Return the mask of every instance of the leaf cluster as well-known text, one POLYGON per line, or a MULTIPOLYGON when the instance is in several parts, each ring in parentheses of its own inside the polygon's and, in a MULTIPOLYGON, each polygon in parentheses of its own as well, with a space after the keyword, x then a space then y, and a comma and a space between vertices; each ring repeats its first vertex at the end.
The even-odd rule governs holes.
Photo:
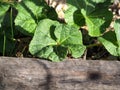
POLYGON ((29 52, 33 55, 40 58, 44 58, 55 62, 64 60, 67 56, 67 55, 71 55, 71 57, 76 58, 78 58, 82 56, 87 48, 93 45, 87 42, 91 42, 90 41, 84 42, 88 44, 87 45, 83 44, 83 37, 88 36, 84 39, 90 40, 90 38, 97 38, 98 41, 106 48, 109 53, 115 56, 120 56, 120 38, 119 34, 120 20, 116 20, 115 23, 114 27, 114 31, 108 30, 110 31, 106 32, 106 28, 108 28, 113 18, 113 16, 112 12, 108 10, 109 6, 112 2, 109 0, 67 0, 66 4, 68 5, 68 9, 64 12, 65 16, 64 21, 65 19, 65 22, 61 22, 58 18, 58 16, 54 8, 48 6, 44 0, 23 0, 22 2, 10 1, 12 2, 4 1, 6 2, 1 1, 0 4, 0 52, 4 54, 6 53, 10 53, 14 48, 16 40, 15 36, 17 31, 24 34, 24 35, 32 37, 32 40, 30 41, 29 48, 29 52), (88 33, 84 35, 80 29, 84 26, 88 27, 86 29, 88 33))

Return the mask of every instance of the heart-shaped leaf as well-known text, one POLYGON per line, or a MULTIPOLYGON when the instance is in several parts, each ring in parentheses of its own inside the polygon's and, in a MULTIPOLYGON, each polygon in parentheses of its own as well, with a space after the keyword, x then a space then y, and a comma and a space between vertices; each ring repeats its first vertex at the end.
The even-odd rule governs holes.
POLYGON ((68 53, 72 55, 73 57, 77 58, 79 57, 84 53, 85 47, 82 43, 82 36, 80 31, 75 27, 71 26, 58 23, 58 22, 47 19, 40 21, 38 26, 36 30, 33 38, 30 44, 30 45, 29 49, 32 54, 36 56, 41 58, 45 58, 53 61, 60 61, 64 59, 67 55, 68 53))

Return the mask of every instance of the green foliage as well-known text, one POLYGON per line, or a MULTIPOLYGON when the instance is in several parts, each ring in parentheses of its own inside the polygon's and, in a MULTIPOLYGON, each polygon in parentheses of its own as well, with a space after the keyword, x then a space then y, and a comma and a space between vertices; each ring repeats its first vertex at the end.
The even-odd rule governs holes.
POLYGON ((10 29, 10 22, 11 24, 10 19, 10 13, 6 12, 9 10, 10 6, 9 4, 0 2, 0 52, 4 53, 3 54, 4 56, 6 51, 8 56, 9 55, 12 53, 12 52, 14 48, 15 44, 14 40, 12 38, 11 32, 12 33, 10 29))
POLYGON ((115 56, 120 56, 120 34, 119 36, 120 32, 120 20, 116 20, 114 25, 115 31, 111 31, 107 33, 101 37, 99 37, 99 40, 102 42, 100 43, 104 43, 103 44, 108 51, 110 53, 115 56))
MULTIPOLYGON (((119 56, 120 56, 120 47, 119 49, 120 43, 119 29, 120 27, 120 20, 117 20, 114 25, 115 31, 110 31, 106 33, 105 34, 106 28, 108 28, 111 22, 113 17, 112 12, 108 11, 108 8, 111 3, 111 0, 67 0, 68 9, 64 12, 65 14, 65 22, 63 22, 59 21, 57 14, 55 11, 55 9, 50 7, 46 4, 44 0, 23 0, 23 1, 19 3, 13 1, 8 3, 6 0, 3 4, 2 0, 0 3, 0 50, 3 54, 3 55, 7 55, 7 53, 11 53, 11 51, 13 51, 15 44, 15 36, 14 34, 16 30, 18 30, 25 35, 32 36, 32 39, 29 45, 29 50, 31 54, 35 56, 40 58, 44 58, 56 62, 64 60, 67 56, 67 55, 71 55, 72 56, 70 57, 77 58, 81 57, 86 49, 86 47, 83 43, 83 36, 80 30, 81 26, 87 26, 88 30, 89 37, 96 37, 112 55, 119 56)), ((93 45, 88 45, 91 46, 93 45)))
POLYGON ((108 6, 110 3, 110 1, 102 0, 70 0, 66 1, 69 3, 70 8, 68 8, 68 9, 65 14, 66 14, 66 18, 65 18, 67 22, 67 23, 71 23, 75 24, 74 23, 80 26, 84 24, 84 21, 88 27, 90 37, 91 36, 100 36, 103 32, 104 34, 105 30, 109 25, 112 19, 112 14, 109 10, 108 12, 108 6))
POLYGON ((39 1, 40 0, 33 0, 35 1, 31 0, 23 0, 23 1, 16 5, 15 7, 18 11, 18 14, 15 20, 15 24, 16 24, 18 30, 19 30, 25 34, 28 34, 33 35, 37 26, 38 23, 41 18, 43 18, 44 15, 42 14, 42 10, 44 7, 44 3, 39 1))
POLYGON ((30 48, 29 48, 31 53, 34 55, 38 56, 38 57, 50 59, 50 60, 55 61, 63 60, 67 55, 67 53, 74 55, 72 56, 76 58, 77 58, 81 56, 84 52, 85 48, 85 46, 83 46, 82 41, 82 36, 80 31, 75 27, 71 26, 58 23, 58 22, 47 19, 43 19, 45 20, 40 21, 35 32, 33 39, 30 44, 30 48))

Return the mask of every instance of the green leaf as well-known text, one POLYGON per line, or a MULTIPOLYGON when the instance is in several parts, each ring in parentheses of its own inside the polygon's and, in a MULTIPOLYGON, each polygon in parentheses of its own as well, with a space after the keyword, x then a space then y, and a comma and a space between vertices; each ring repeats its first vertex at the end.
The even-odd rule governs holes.
POLYGON ((102 12, 102 10, 98 12, 99 11, 96 11, 90 14, 91 15, 86 15, 86 13, 83 9, 82 12, 84 15, 86 23, 88 27, 88 31, 90 36, 99 36, 103 34, 106 30, 107 27, 109 26, 112 19, 112 15, 111 12, 107 11, 109 10, 103 10, 102 12))
POLYGON ((57 43, 63 46, 68 48, 69 54, 71 54, 73 57, 78 58, 83 54, 86 48, 82 43, 83 43, 82 40, 82 34, 81 33, 76 27, 67 25, 60 25, 56 27, 55 31, 55 35, 57 39, 57 43))
POLYGON ((11 5, 9 5, 5 3, 1 3, 0 1, 0 26, 1 28, 1 23, 2 23, 5 15, 10 6, 11 5))
POLYGON ((118 20, 116 20, 114 26, 115 31, 117 40, 118 45, 120 46, 120 19, 118 20))
POLYGON ((23 1, 19 3, 14 7, 18 10, 18 14, 15 20, 15 25, 17 26, 18 30, 20 30, 22 33, 27 34, 33 35, 35 31, 37 25, 40 19, 44 18, 44 15, 42 14, 42 10, 45 5, 46 4, 42 1, 36 0, 32 1, 34 0, 23 0, 23 1))
POLYGON ((85 47, 82 43, 82 36, 80 31, 75 27, 71 26, 58 23, 58 22, 47 19, 40 21, 38 26, 36 30, 33 38, 30 44, 29 50, 31 53, 32 54, 38 57, 47 59, 57 62, 55 61, 60 61, 64 59, 67 56, 68 52, 74 57, 78 58, 79 57, 84 53, 85 47))
POLYGON ((118 56, 118 54, 117 50, 118 46, 116 42, 117 40, 116 41, 116 36, 114 32, 112 31, 111 31, 107 33, 101 37, 98 38, 98 40, 102 43, 109 53, 115 56, 118 56))
POLYGON ((109 53, 115 56, 120 56, 120 34, 119 36, 120 32, 120 20, 116 20, 115 23, 114 27, 115 29, 114 33, 113 31, 111 31, 107 33, 102 37, 99 38, 99 40, 104 46, 108 51, 109 53))
POLYGON ((78 26, 78 28, 81 26, 85 25, 85 20, 82 14, 80 13, 82 12, 75 7, 69 4, 68 5, 69 8, 65 11, 65 20, 67 24, 75 26, 78 26))
POLYGON ((34 55, 41 58, 45 58, 54 60, 58 59, 57 60, 59 59, 54 51, 53 45, 54 47, 56 44, 54 33, 53 34, 55 26, 58 22, 54 21, 52 21, 47 19, 45 20, 40 21, 38 25, 33 38, 30 44, 29 51, 34 55))
POLYGON ((110 5, 110 1, 106 0, 69 0, 68 2, 67 0, 68 6, 68 11, 65 12, 65 19, 68 24, 70 23, 70 25, 73 25, 75 23, 77 25, 81 26, 86 24, 88 28, 89 35, 94 37, 102 35, 105 31, 108 26, 109 26, 111 21, 112 21, 112 12, 108 11, 108 6, 110 5))
POLYGON ((81 13, 81 12, 78 8, 73 5, 75 4, 74 0, 67 0, 67 3, 66 1, 68 8, 64 13, 65 13, 65 19, 66 23, 70 25, 77 26, 79 28, 81 26, 85 25, 85 20, 82 14, 81 13))

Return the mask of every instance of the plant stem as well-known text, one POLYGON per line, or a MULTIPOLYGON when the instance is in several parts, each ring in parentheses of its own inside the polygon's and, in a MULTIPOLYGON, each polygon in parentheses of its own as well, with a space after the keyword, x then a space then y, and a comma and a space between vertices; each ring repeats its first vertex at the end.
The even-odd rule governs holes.
POLYGON ((12 11, 13 11, 11 6, 10 13, 10 22, 11 28, 11 32, 12 40, 14 38, 13 31, 13 24, 12 11))
POLYGON ((4 30, 4 36, 3 47, 3 56, 5 56, 5 52, 6 46, 6 35, 4 30))
POLYGON ((96 44, 92 44, 85 46, 88 48, 95 47, 96 46, 100 46, 102 44, 100 43, 94 43, 96 44))

